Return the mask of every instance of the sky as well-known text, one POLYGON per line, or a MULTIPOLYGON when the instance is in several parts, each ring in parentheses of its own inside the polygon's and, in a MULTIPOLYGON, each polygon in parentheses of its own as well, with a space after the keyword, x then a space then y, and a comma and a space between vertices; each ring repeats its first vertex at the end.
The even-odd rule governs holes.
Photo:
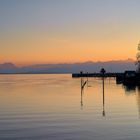
POLYGON ((98 61, 121 60, 131 58, 135 60, 136 55, 137 51, 137 45, 140 40, 140 0, 0 0, 0 63, 8 62, 12 62, 18 65, 38 64, 47 63, 70 63, 90 61, 98 61))

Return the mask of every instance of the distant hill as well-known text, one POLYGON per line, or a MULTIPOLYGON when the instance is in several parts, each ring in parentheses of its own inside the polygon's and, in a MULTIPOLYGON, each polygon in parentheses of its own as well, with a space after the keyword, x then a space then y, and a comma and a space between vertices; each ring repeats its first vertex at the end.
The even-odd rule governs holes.
POLYGON ((15 73, 19 71, 19 68, 13 64, 11 63, 2 63, 4 64, 0 64, 0 73, 15 73))
POLYGON ((64 64, 40 64, 32 65, 24 67, 20 67, 20 68, 11 63, 8 63, 0 64, 0 73, 76 73, 81 71, 86 72, 99 72, 102 67, 104 67, 105 68, 107 72, 124 72, 126 70, 135 70, 136 68, 134 61, 130 59, 126 60, 120 60, 114 61, 100 62, 94 62, 90 61, 82 63, 64 64))

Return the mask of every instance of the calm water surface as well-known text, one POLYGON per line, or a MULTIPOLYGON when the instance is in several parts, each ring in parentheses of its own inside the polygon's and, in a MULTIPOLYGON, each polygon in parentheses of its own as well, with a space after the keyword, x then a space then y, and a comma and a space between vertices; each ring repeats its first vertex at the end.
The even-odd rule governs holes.
POLYGON ((0 75, 0 140, 140 140, 140 92, 138 88, 132 87, 125 87, 121 85, 116 85, 115 79, 106 79, 105 84, 104 101, 103 96, 102 82, 100 79, 90 78, 88 83, 85 87, 81 95, 80 83, 80 79, 72 79, 70 75, 0 75))

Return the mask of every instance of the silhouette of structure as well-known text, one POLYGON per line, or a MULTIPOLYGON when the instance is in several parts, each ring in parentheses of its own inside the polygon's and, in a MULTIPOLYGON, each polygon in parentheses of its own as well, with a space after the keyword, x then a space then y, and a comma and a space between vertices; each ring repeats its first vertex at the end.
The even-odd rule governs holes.
MULTIPOLYGON (((119 84, 123 84, 121 83, 125 84, 136 85, 140 85, 140 42, 138 45, 138 52, 136 56, 137 60, 136 64, 137 66, 136 71, 132 70, 127 70, 122 73, 106 73, 105 69, 103 67, 100 72, 101 73, 73 73, 72 76, 73 78, 86 77, 115 77, 116 79, 116 83, 119 84)), ((84 84, 86 84, 85 82, 84 84)))
POLYGON ((137 64, 137 71, 136 69, 137 73, 140 73, 140 42, 138 45, 138 52, 136 58, 137 56, 137 61, 136 66, 137 64))

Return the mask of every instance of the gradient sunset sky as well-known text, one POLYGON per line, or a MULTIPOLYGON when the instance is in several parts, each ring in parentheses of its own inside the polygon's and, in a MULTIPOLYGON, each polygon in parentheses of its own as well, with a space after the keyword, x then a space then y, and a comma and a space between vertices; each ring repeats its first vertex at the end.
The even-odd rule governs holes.
POLYGON ((140 0, 0 0, 0 63, 7 62, 12 62, 18 65, 24 65, 40 63, 68 63, 90 61, 102 61, 126 59, 130 58, 135 59, 136 54, 137 50, 137 45, 140 39, 140 0))

